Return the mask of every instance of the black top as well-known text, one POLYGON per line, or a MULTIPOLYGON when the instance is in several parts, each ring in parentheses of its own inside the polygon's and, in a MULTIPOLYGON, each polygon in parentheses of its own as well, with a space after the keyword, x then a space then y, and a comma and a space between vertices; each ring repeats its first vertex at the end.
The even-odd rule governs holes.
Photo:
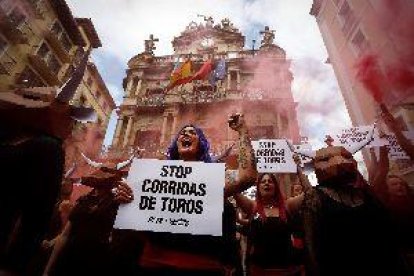
POLYGON ((151 243, 162 248, 175 249, 178 251, 202 255, 220 260, 223 264, 234 264, 238 255, 237 251, 236 230, 236 213, 232 204, 225 199, 222 226, 223 227, 222 236, 194 235, 188 234, 166 233, 147 232, 151 243))
POLYGON ((251 221, 250 230, 249 241, 253 248, 253 252, 251 256, 250 262, 265 268, 285 268, 292 264, 292 252, 293 254, 291 239, 291 229, 287 222, 278 217, 268 217, 261 220, 257 214, 251 221))
POLYGON ((364 192, 364 201, 361 205, 355 206, 349 206, 333 199, 323 192, 320 188, 316 187, 314 191, 319 199, 318 208, 314 209, 314 218, 313 222, 314 240, 312 247, 316 253, 316 261, 319 268, 320 275, 402 275, 398 269, 399 265, 399 258, 396 246, 392 241, 395 237, 393 233, 386 215, 381 207, 370 194, 364 192))

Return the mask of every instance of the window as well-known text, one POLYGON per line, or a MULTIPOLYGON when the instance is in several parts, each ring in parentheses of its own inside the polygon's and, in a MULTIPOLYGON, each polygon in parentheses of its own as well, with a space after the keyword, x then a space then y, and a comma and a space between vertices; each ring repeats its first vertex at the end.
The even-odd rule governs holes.
POLYGON ((19 8, 15 7, 9 14, 8 16, 11 22, 19 29, 24 25, 26 21, 26 17, 19 8))
POLYGON ((353 26, 356 21, 355 15, 347 1, 345 0, 342 5, 338 13, 342 25, 342 29, 345 35, 348 35, 353 26))
POLYGON ((354 48, 357 52, 357 54, 360 54, 365 51, 368 47, 368 42, 365 36, 361 30, 359 28, 355 33, 351 41, 352 44, 354 48))
POLYGON ((1 35, 0 37, 0 57, 5 53, 8 47, 8 43, 1 35))
POLYGON ((53 53, 48 46, 44 41, 39 48, 37 52, 37 55, 42 58, 49 68, 50 69, 55 73, 57 74, 59 71, 61 67, 61 65, 60 63, 54 55, 53 53))
POLYGON ((92 85, 93 81, 91 77, 88 77, 87 80, 87 84, 90 88, 92 85))
POLYGON ((51 31, 58 39, 62 44, 64 48, 68 53, 72 47, 72 43, 62 26, 59 21, 55 21, 51 27, 51 31))
POLYGON ((18 78, 17 79, 16 83, 22 86, 23 87, 39 87, 46 86, 46 85, 38 75, 29 67, 25 67, 25 69, 20 73, 18 78))

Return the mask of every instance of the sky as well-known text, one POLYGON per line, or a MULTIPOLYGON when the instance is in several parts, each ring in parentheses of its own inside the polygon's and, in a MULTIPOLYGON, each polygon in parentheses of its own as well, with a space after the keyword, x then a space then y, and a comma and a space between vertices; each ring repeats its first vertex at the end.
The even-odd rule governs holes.
MULTIPOLYGON (((150 0, 67 0, 75 17, 91 17, 104 46, 93 52, 93 59, 104 79, 115 101, 119 106, 123 97, 122 80, 125 76, 128 60, 144 50, 144 41, 151 33, 160 40, 156 45, 155 55, 169 55, 173 53, 171 42, 175 36, 179 35, 191 21, 200 22, 199 14, 212 16, 216 23, 227 16, 246 37, 245 48, 251 48, 252 40, 260 41, 259 32, 267 25, 276 32, 275 43, 286 50, 288 60, 292 60, 291 70, 294 77, 292 89, 294 98, 298 105, 297 111, 301 135, 308 137, 310 142, 315 149, 322 147, 325 135, 337 133, 343 128, 350 127, 351 123, 331 65, 326 63, 328 56, 319 30, 315 18, 309 14, 313 0, 150 0)), ((104 143, 110 145, 115 127, 116 119, 113 113, 104 143)))

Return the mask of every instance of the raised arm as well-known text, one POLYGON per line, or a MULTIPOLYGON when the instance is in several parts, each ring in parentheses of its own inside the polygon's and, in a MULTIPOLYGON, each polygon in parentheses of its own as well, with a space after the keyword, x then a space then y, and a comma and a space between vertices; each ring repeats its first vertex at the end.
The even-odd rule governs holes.
POLYGON ((411 159, 412 160, 414 160, 414 146, 409 139, 408 139, 403 135, 402 131, 398 125, 397 121, 395 119, 384 104, 381 104, 380 107, 384 121, 388 128, 392 131, 393 131, 396 136, 396 139, 398 143, 401 147, 411 159))
POLYGON ((294 154, 293 157, 294 160, 297 166, 297 174, 301 185, 303 189, 303 192, 305 192, 311 188, 312 187, 308 178, 303 172, 303 170, 301 166, 300 165, 300 158, 298 154, 294 154))
POLYGON ((256 163, 252 146, 247 127, 244 120, 244 116, 241 114, 236 114, 229 117, 229 127, 238 132, 239 136, 238 168, 238 180, 232 183, 226 182, 224 193, 225 193, 225 196, 230 196, 234 194, 245 190, 254 184, 256 180, 257 174, 256 163))
POLYGON ((252 214, 253 214, 256 207, 256 203, 255 201, 250 199, 246 196, 243 195, 239 193, 240 194, 236 194, 233 196, 236 201, 237 206, 245 213, 246 213, 249 218, 252 214))
POLYGON ((371 174, 370 177, 370 182, 376 194, 381 194, 385 193, 386 189, 387 189, 385 180, 389 171, 389 164, 388 151, 386 147, 382 146, 380 149, 379 159, 376 163, 376 167, 372 169, 374 172, 371 179, 371 174))
POLYGON ((43 276, 48 276, 53 270, 57 259, 61 253, 66 244, 68 239, 71 232, 71 223, 69 222, 68 221, 64 229, 60 235, 56 238, 54 247, 51 255, 44 271, 43 276))

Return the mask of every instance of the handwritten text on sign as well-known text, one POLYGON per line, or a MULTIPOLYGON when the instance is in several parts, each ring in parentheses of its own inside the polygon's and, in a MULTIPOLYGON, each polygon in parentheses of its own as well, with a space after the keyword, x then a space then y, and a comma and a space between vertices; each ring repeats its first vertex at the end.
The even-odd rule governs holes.
POLYGON ((333 144, 337 146, 342 146, 345 148, 349 148, 355 145, 362 144, 364 144, 370 137, 371 132, 372 132, 373 127, 372 125, 370 126, 364 126, 354 127, 346 129, 343 129, 340 134, 335 135, 333 144))
POLYGON ((134 201, 129 204, 121 205, 115 223, 115 228, 140 230, 157 232, 188 233, 198 235, 207 235, 220 236, 222 231, 223 194, 224 182, 224 163, 185 162, 181 161, 135 159, 132 165, 127 181, 134 193, 134 201))
POLYGON ((293 160, 291 151, 285 139, 262 139, 257 141, 252 141, 252 145, 255 152, 255 156, 257 160, 257 168, 258 172, 262 173, 269 172, 281 172, 290 173, 296 172, 297 168, 293 160))

